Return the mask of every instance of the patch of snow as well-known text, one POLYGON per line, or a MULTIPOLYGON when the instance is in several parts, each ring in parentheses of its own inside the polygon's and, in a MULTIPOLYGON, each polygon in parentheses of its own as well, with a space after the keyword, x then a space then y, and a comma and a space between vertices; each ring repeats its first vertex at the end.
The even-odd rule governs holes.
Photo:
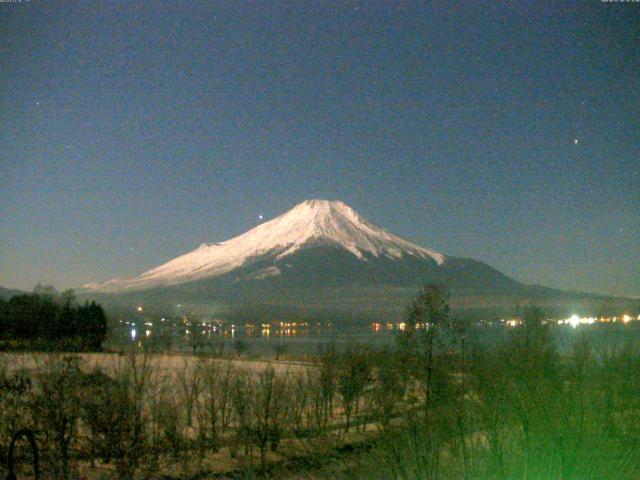
POLYGON ((255 280, 261 280, 269 277, 276 276, 281 274, 280 270, 275 266, 271 266, 260 270, 248 276, 247 278, 255 280))

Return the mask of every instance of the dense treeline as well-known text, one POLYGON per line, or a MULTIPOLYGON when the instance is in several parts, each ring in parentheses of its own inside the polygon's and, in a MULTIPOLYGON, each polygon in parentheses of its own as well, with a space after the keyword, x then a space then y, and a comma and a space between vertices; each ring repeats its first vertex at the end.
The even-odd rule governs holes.
POLYGON ((92 464, 92 478, 201 478, 217 471, 236 469, 238 478, 253 478, 251 471, 283 477, 272 469, 275 461, 304 457, 304 470, 295 477, 407 479, 576 479, 634 479, 640 476, 640 353, 635 348, 594 348, 588 338, 578 336, 571 354, 559 355, 551 339, 550 328, 540 311, 528 310, 521 325, 510 330, 504 341, 488 348, 474 341, 472 331, 450 317, 446 291, 441 286, 428 285, 408 308, 405 328, 394 347, 376 351, 362 344, 339 351, 331 344, 325 346, 314 364, 287 366, 205 357, 157 357, 134 353, 109 359, 103 366, 84 364, 78 356, 45 355, 23 369, 0 364, 0 413, 8 420, 0 423, 0 465, 6 454, 4 447, 15 430, 28 427, 36 433, 43 469, 51 479, 74 479, 87 476, 79 470, 92 464), (366 441, 370 451, 349 459, 348 472, 326 471, 329 458, 344 446, 366 441))
POLYGON ((73 291, 57 292, 51 287, 37 286, 33 293, 14 296, 8 302, 0 298, 0 345, 6 349, 69 350, 95 351, 100 349, 107 333, 107 323, 105 314, 101 306, 94 302, 78 305, 73 291))

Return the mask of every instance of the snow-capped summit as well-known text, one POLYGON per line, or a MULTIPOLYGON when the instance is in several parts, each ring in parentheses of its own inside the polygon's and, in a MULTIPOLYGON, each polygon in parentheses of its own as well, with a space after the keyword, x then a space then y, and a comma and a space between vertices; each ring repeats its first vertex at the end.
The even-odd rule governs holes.
MULTIPOLYGON (((123 292, 175 285, 225 274, 258 258, 269 255, 278 261, 305 247, 320 244, 342 247, 363 262, 371 257, 397 259, 412 257, 431 261, 440 266, 447 260, 444 255, 412 243, 394 235, 362 218, 357 212, 343 202, 313 199, 305 201, 283 214, 227 241, 216 243, 204 243, 194 250, 131 279, 115 279, 99 284, 89 284, 84 287, 95 292, 123 292)), ((264 275, 278 275, 278 269, 274 267, 265 271, 264 275)))

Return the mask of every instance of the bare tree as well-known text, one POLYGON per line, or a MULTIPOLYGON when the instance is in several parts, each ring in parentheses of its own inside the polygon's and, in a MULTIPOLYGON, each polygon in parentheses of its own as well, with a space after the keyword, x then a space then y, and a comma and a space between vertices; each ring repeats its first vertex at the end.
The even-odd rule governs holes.
POLYGON ((133 398, 130 378, 122 371, 118 371, 114 379, 99 369, 95 369, 83 381, 82 412, 82 420, 89 433, 90 446, 92 458, 97 457, 108 463, 113 460, 115 462, 119 478, 123 479, 130 478, 137 463, 137 453, 140 443, 136 429, 136 408, 133 398))
POLYGON ((389 349, 385 349, 378 355, 378 359, 374 373, 375 382, 372 392, 372 407, 379 422, 382 429, 386 430, 390 422, 397 410, 397 408, 404 395, 405 387, 397 354, 389 349))
POLYGON ((313 369, 308 369, 305 375, 306 385, 305 387, 308 393, 308 401, 309 405, 306 411, 306 427, 308 432, 319 433, 323 432, 326 428, 327 424, 327 420, 326 407, 327 403, 326 398, 326 391, 322 384, 320 371, 313 369))
POLYGON ((207 444, 216 452, 219 447, 219 431, 222 415, 220 407, 222 403, 220 398, 223 393, 221 386, 223 382, 219 363, 215 361, 207 361, 201 359, 196 368, 196 374, 202 383, 202 394, 198 403, 198 427, 201 444, 207 444))
POLYGON ((327 349, 320 355, 319 372, 319 378, 323 401, 323 426, 327 425, 330 417, 333 413, 333 401, 336 390, 337 374, 337 356, 335 348, 335 344, 331 343, 327 349))
POLYGON ((78 357, 55 357, 38 373, 35 394, 33 401, 33 413, 36 423, 44 434, 47 442, 55 450, 55 456, 61 463, 54 463, 55 475, 62 479, 68 479, 70 475, 70 448, 78 433, 78 422, 80 415, 80 384, 81 378, 80 361, 78 357))
POLYGON ((185 409, 186 421, 187 427, 192 427, 193 423, 193 412, 196 401, 202 390, 202 385, 201 378, 196 373, 195 369, 187 358, 184 358, 182 368, 177 372, 176 379, 178 386, 180 400, 185 409))
POLYGON ((310 408, 310 402, 311 390, 309 382, 312 377, 308 375, 297 375, 291 380, 290 389, 291 393, 289 409, 289 415, 293 425, 293 431, 296 436, 301 436, 308 431, 308 427, 305 423, 307 412, 310 408))
POLYGON ((144 456, 145 443, 145 409, 148 392, 151 388, 152 373, 148 355, 139 355, 131 351, 127 356, 124 364, 116 372, 116 377, 127 383, 129 398, 133 408, 127 419, 129 426, 122 432, 127 436, 123 439, 126 447, 118 464, 121 479, 130 478, 144 456))
POLYGON ((449 295, 445 287, 439 284, 427 284, 413 301, 406 314, 405 329, 397 338, 399 350, 403 356, 403 360, 408 367, 410 372, 422 385, 424 398, 424 411, 428 413, 436 395, 442 392, 433 388, 437 383, 441 383, 442 378, 436 368, 435 361, 435 355, 441 332, 449 326, 449 295))
POLYGON ((252 448, 251 424, 252 420, 251 404, 252 390, 252 385, 245 371, 238 371, 230 385, 230 395, 231 405, 233 409, 235 428, 235 437, 230 449, 231 457, 235 457, 239 448, 244 446, 245 454, 249 454, 252 448))
POLYGON ((220 424, 222 433, 224 434, 229 426, 232 415, 231 398, 232 382, 235 377, 237 372, 230 361, 228 361, 221 372, 220 381, 218 385, 218 393, 217 397, 218 403, 218 410, 220 414, 220 424))
POLYGON ((364 351, 349 350, 340 356, 338 379, 338 389, 341 395, 345 416, 345 432, 349 431, 353 410, 358 411, 359 400, 367 384, 370 380, 371 372, 371 366, 368 353, 364 351))
POLYGON ((288 345, 287 345, 281 341, 277 343, 273 347, 275 355, 275 359, 276 361, 280 360, 282 356, 286 353, 288 349, 288 345))
POLYGON ((258 375, 252 397, 252 407, 254 422, 252 433, 254 440, 260 452, 260 459, 263 472, 266 468, 266 455, 269 444, 274 452, 282 436, 283 425, 286 417, 286 378, 277 377, 274 368, 270 365, 258 375))

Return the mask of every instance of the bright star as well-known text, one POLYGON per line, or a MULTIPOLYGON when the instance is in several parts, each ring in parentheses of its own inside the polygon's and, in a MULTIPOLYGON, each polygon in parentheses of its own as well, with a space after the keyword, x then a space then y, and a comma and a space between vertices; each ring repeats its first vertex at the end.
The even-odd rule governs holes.
POLYGON ((579 139, 575 138, 574 140, 574 144, 577 145, 579 143, 579 139))

